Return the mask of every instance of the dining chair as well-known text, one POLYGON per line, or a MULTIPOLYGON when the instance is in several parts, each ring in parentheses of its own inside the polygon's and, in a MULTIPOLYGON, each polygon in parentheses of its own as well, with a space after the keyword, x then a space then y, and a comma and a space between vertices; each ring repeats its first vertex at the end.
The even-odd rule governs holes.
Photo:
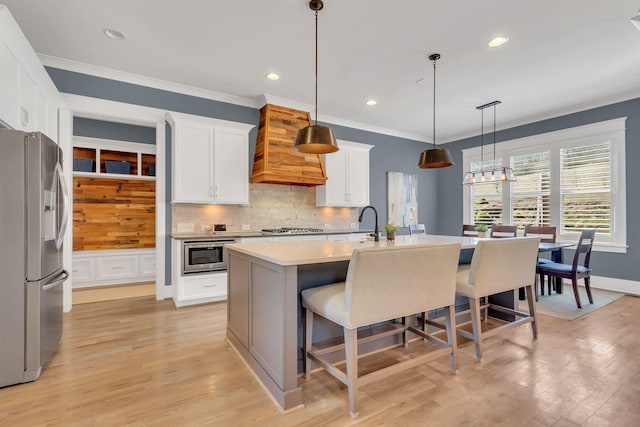
POLYGON ((451 372, 455 374, 456 366, 455 299, 456 275, 461 244, 454 244, 354 249, 349 263, 345 282, 331 284, 302 290, 302 304, 305 309, 305 377, 310 378, 312 360, 347 386, 351 418, 356 418, 358 414, 358 387, 394 373, 401 369, 412 367, 445 354, 449 354, 451 372), (403 333, 402 345, 407 346, 407 330, 441 347, 362 376, 358 376, 359 341, 363 342, 403 333), (313 345, 313 327, 315 314, 343 327, 344 344, 323 349, 313 345), (444 307, 445 324, 426 322, 435 327, 445 326, 446 338, 436 335, 425 327, 407 326, 406 317, 444 307), (387 328, 377 336, 367 335, 358 340, 357 328, 387 321, 387 328), (346 360, 346 373, 336 366, 336 362, 323 356, 343 349, 346 360), (402 324, 389 322, 401 318, 402 324))
MULTIPOLYGON (((538 226, 526 225, 524 231, 524 236, 536 236, 540 237, 541 242, 551 243, 555 243, 556 241, 557 228, 554 226, 538 226)), ((538 265, 546 263, 552 262, 552 260, 547 258, 542 257, 538 257, 538 265)), ((544 289, 544 282, 541 282, 540 289, 541 296, 545 294, 544 289)), ((551 293, 552 284, 551 280, 548 280, 548 290, 549 296, 551 293)))
POLYGON ((556 263, 552 262, 538 265, 537 269, 542 287, 544 287, 544 276, 555 277, 562 279, 571 279, 575 298, 578 308, 582 308, 577 285, 578 280, 584 279, 585 287, 590 304, 593 304, 593 300, 590 285, 590 276, 591 270, 589 266, 590 262, 590 256, 596 232, 596 229, 591 228, 582 230, 574 256, 572 264, 556 263))
POLYGON ((478 237, 478 233, 475 229, 475 225, 463 224, 462 229, 461 235, 464 236, 478 237))
POLYGON ((523 237, 519 238, 508 238, 479 241, 474 251, 471 264, 459 265, 456 289, 457 294, 468 298, 472 325, 472 333, 457 327, 457 333, 474 341, 477 361, 481 361, 482 355, 481 346, 482 340, 508 328, 526 323, 531 323, 533 338, 537 338, 536 310, 534 292, 536 269, 536 263, 539 241, 539 237, 523 237), (527 297, 529 312, 525 313, 511 307, 507 307, 488 301, 488 297, 503 292, 517 289, 525 286, 527 297), (503 324, 484 331, 480 322, 481 312, 487 310, 485 318, 489 315, 488 308, 513 316, 513 320, 503 324))
POLYGON ((410 224, 409 228, 410 234, 411 235, 421 234, 426 235, 426 229, 425 224, 410 224))
POLYGON ((517 237, 517 226, 503 225, 492 225, 491 228, 490 238, 502 238, 517 237))

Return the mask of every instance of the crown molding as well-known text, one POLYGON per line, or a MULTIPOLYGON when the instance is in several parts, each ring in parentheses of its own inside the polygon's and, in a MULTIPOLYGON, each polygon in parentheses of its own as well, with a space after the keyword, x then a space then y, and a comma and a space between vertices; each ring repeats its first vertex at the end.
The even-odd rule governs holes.
POLYGON ((259 102, 254 99, 237 96, 195 87, 149 77, 117 70, 83 63, 62 58, 39 54, 38 56, 44 65, 51 67, 79 73, 123 82, 197 97, 222 102, 253 108, 260 108, 259 102))
MULTIPOLYGON (((514 120, 500 124, 495 131, 498 132, 517 127, 577 113, 618 103, 638 98, 640 98, 640 89, 635 90, 608 96, 591 101, 559 109, 528 117, 518 120, 514 120)), ((443 143, 447 143, 459 141, 468 138, 479 136, 479 133, 473 131, 455 135, 444 139, 443 143)))

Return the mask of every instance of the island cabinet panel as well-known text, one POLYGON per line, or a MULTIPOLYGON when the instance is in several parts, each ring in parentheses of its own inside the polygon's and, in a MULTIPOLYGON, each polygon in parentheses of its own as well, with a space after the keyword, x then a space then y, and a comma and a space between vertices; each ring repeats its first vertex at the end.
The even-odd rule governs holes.
POLYGON ((254 263, 251 269, 251 282, 250 297, 252 305, 251 331, 249 352, 257 359, 279 386, 283 386, 284 334, 283 303, 284 297, 282 283, 283 269, 275 266, 267 266, 254 263))
POLYGON ((228 323, 228 327, 233 331, 244 348, 248 350, 249 324, 249 264, 246 257, 238 256, 234 253, 230 253, 228 260, 228 283, 234 282, 235 286, 228 286, 228 305, 227 309, 228 323))

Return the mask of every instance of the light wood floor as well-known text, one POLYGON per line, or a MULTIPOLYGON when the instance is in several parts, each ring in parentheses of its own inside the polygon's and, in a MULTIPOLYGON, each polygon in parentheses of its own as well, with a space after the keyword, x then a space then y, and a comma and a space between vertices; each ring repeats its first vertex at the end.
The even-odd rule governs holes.
POLYGON ((296 426, 390 425, 395 426, 640 426, 640 298, 627 297, 574 321, 540 315, 539 339, 533 342, 528 325, 486 340, 483 363, 475 363, 472 345, 464 344, 459 351, 459 369, 457 375, 449 375, 447 357, 360 388, 360 419, 349 420, 346 389, 326 373, 318 372, 308 381, 301 380, 306 407, 282 415, 225 340, 226 305, 222 303, 175 309, 170 301, 157 302, 148 297, 79 305, 65 315, 64 333, 60 348, 37 382, 0 388, 0 426, 296 426))
POLYGON ((74 289, 72 293, 72 304, 74 305, 98 302, 129 298, 133 298, 145 296, 155 296, 155 282, 140 283, 121 285, 100 286, 84 288, 74 289))

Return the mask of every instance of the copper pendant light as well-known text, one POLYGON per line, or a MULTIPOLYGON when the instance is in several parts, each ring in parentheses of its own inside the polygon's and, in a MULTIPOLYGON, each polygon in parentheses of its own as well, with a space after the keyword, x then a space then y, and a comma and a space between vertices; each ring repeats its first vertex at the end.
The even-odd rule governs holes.
POLYGON ((433 83, 434 88, 433 93, 433 148, 426 150, 421 153, 418 165, 421 168, 439 168, 451 166, 454 164, 450 152, 446 149, 436 147, 435 136, 435 103, 436 95, 435 97, 436 62, 440 58, 440 54, 436 54, 429 55, 429 60, 433 61, 434 77, 433 83))
POLYGON ((314 124, 306 127, 298 131, 294 145, 294 150, 305 153, 322 154, 335 152, 339 150, 332 130, 329 127, 317 125, 318 73, 318 11, 323 8, 323 4, 322 0, 310 0, 309 5, 310 9, 315 11, 315 103, 315 117, 314 124))

